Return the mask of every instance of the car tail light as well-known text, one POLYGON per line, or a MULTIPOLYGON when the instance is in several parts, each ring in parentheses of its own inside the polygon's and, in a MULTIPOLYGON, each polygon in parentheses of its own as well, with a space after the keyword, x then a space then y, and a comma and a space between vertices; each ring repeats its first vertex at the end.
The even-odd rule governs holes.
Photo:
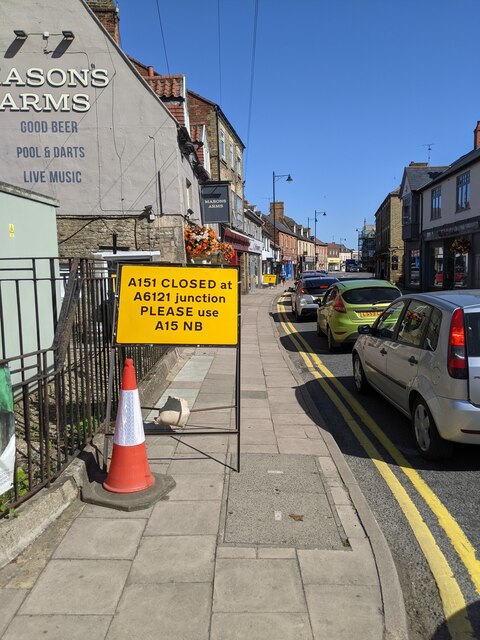
POLYGON ((468 368, 466 354, 466 346, 464 322, 464 313, 462 309, 456 309, 453 313, 450 328, 448 352, 448 371, 451 377, 459 379, 466 379, 468 376, 468 368))
POLYGON ((301 294, 305 294, 307 293, 307 289, 303 287, 300 287, 298 291, 301 294))
POLYGON ((338 295, 332 307, 335 311, 342 313, 347 313, 347 311, 345 307, 341 296, 339 295, 338 295))

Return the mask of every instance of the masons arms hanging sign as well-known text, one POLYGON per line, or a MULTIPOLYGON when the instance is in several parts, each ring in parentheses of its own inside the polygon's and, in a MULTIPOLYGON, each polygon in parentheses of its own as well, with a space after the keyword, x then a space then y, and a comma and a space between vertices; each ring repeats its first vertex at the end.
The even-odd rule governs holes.
POLYGON ((201 186, 201 196, 202 216, 204 224, 221 223, 230 223, 230 196, 229 182, 223 181, 219 182, 210 182, 201 186))

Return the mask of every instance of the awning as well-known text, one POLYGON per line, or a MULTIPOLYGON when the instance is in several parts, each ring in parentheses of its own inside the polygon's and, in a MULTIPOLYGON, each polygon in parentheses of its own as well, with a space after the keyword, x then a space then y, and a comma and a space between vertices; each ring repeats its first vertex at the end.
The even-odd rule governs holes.
POLYGON ((224 231, 224 241, 229 243, 233 246, 236 251, 243 252, 247 252, 249 248, 250 244, 250 239, 248 236, 244 236, 229 229, 225 228, 224 231))

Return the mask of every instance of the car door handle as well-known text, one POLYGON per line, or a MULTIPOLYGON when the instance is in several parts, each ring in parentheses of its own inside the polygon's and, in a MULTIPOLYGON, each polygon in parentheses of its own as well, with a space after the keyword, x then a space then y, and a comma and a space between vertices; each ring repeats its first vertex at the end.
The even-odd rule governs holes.
POLYGON ((387 350, 384 348, 383 347, 380 351, 380 352, 382 355, 386 355, 387 354, 387 350))
POLYGON ((413 365, 416 364, 418 364, 418 360, 413 356, 411 356, 408 360, 409 363, 413 365))

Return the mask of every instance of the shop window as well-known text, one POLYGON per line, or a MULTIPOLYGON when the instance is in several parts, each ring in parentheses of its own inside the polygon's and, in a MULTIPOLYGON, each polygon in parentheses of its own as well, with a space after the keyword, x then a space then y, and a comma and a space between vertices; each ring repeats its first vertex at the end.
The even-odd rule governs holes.
POLYGON ((409 274, 408 272, 409 280, 409 284, 418 286, 420 282, 420 249, 414 249, 409 252, 409 274))
POLYGON ((444 258, 443 250, 443 246, 435 246, 431 248, 432 274, 432 281, 431 283, 434 288, 442 288, 443 284, 444 258))

